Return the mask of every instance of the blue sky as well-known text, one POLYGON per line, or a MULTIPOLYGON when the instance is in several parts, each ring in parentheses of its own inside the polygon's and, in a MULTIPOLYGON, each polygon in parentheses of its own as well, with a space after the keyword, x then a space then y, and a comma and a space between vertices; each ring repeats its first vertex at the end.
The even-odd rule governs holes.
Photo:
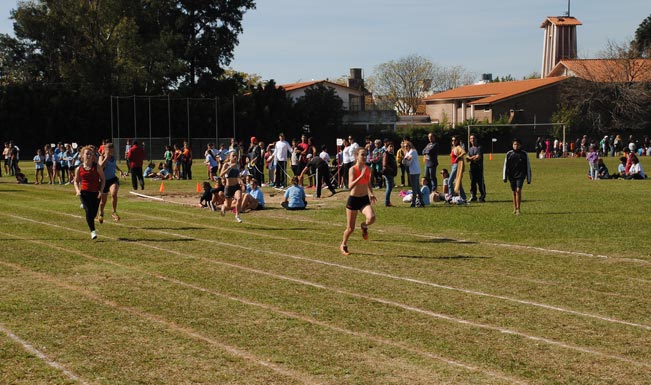
MULTIPOLYGON (((476 73, 491 73, 495 76, 510 74, 517 78, 540 71, 543 33, 539 27, 546 16, 561 16, 567 11, 567 0, 467 0, 463 1, 419 0, 257 0, 257 9, 245 13, 243 23, 244 31, 231 66, 236 70, 260 75, 264 80, 275 79, 279 84, 316 79, 334 79, 348 74, 351 67, 363 68, 365 78, 370 76, 377 65, 411 54, 417 54, 445 66, 461 65, 476 73)), ((578 28, 578 48, 580 57, 593 57, 606 46, 608 41, 621 42, 631 39, 637 27, 651 12, 651 3, 647 0, 573 0, 570 12, 584 24, 578 28)), ((9 34, 13 28, 8 13, 17 3, 12 0, 0 0, 0 32, 9 34)))

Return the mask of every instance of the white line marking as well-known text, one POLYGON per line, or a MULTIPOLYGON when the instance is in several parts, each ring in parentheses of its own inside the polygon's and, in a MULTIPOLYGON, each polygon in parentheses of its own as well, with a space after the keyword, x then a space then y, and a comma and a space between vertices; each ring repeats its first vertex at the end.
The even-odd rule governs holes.
MULTIPOLYGON (((226 262, 218 261, 197 256, 195 257, 210 263, 234 268, 274 278, 334 292, 340 294, 375 302, 395 307, 451 322, 517 336, 535 341, 543 342, 550 345, 611 359, 645 367, 651 367, 651 364, 601 352, 582 347, 528 334, 514 330, 470 321, 450 316, 379 298, 328 287, 324 285, 308 281, 226 262)), ((223 246, 283 256, 298 259, 305 259, 305 258, 272 251, 257 249, 241 245, 212 240, 207 240, 159 230, 147 230, 165 235, 217 244, 223 246)), ((71 231, 70 229, 57 225, 9 214, 10 217, 44 225, 56 227, 71 231)), ((187 252, 180 252, 140 243, 141 246, 182 256, 188 256, 187 252)), ((119 224, 124 227, 137 229, 136 227, 119 224)), ((344 265, 341 266, 353 270, 358 270, 344 265)), ((76 232, 85 233, 81 230, 71 230, 76 232)), ((638 327, 649 328, 645 324, 638 327)), ((321 261, 326 265, 332 263, 321 261)), ((339 264, 331 264, 335 267, 339 264)), ((628 324, 622 321, 623 324, 628 324)))
POLYGON ((449 359, 417 348, 404 343, 390 340, 385 338, 332 325, 314 318, 291 312, 282 309, 274 306, 226 294, 162 275, 112 261, 95 256, 89 255, 79 251, 61 247, 43 242, 32 240, 11 234, 9 235, 21 240, 59 250, 66 253, 73 254, 98 262, 114 266, 142 274, 180 286, 216 296, 222 298, 273 312, 277 314, 303 321, 312 324, 337 332, 361 338, 370 340, 376 343, 402 349, 408 352, 442 362, 449 365, 459 367, 474 372, 481 373, 517 384, 527 384, 520 380, 507 377, 499 373, 473 366, 473 365, 449 359))
MULTIPOLYGON (((651 330, 651 326, 644 324, 632 322, 604 316, 565 308, 533 301, 523 300, 515 298, 445 285, 436 284, 436 283, 369 270, 327 261, 260 249, 251 247, 218 241, 187 236, 180 234, 165 232, 158 230, 147 230, 161 233, 165 235, 170 235, 200 241, 215 243, 225 246, 239 248, 254 251, 267 253, 297 260, 305 261, 328 266, 347 270, 370 275, 427 286, 474 295, 482 297, 498 299, 511 302, 560 312, 599 320, 606 322, 615 323, 647 330, 651 330)), ((140 228, 121 224, 119 225, 140 230, 140 228)), ((161 219, 160 217, 141 215, 147 217, 152 217, 157 219, 161 219)))
POLYGON ((23 349, 39 358, 40 359, 49 366, 63 373, 65 376, 74 381, 82 384, 89 385, 90 383, 82 379, 81 378, 65 368, 63 365, 51 359, 41 351, 35 348, 30 344, 24 340, 19 337, 10 330, 4 326, 5 325, 0 324, 0 330, 11 339, 23 347, 23 349))
POLYGON ((39 272, 34 271, 12 263, 0 261, 0 265, 7 266, 19 271, 50 283, 62 288, 75 292, 95 302, 114 309, 122 311, 164 326, 169 329, 189 336, 195 339, 200 340, 214 346, 227 352, 234 356, 247 360, 261 366, 266 367, 280 374, 308 384, 319 384, 319 382, 307 375, 290 369, 286 369, 267 360, 241 349, 226 344, 204 335, 196 331, 189 327, 179 325, 160 316, 142 311, 130 306, 125 306, 82 288, 60 281, 53 277, 39 272))
POLYGON ((140 197, 153 200, 161 201, 165 202, 165 200, 161 198, 147 195, 138 193, 131 191, 129 191, 129 193, 137 196, 140 197))

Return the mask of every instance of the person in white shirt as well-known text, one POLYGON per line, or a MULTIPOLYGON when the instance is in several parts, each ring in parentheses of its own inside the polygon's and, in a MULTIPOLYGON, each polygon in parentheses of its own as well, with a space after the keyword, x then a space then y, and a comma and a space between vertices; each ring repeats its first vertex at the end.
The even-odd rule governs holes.
POLYGON ((642 167, 636 155, 631 156, 631 163, 632 163, 628 173, 626 177, 626 179, 646 179, 646 176, 642 167))
POLYGON ((279 140, 275 144, 275 150, 274 154, 276 166, 274 182, 276 187, 285 187, 286 183, 286 165, 288 156, 291 154, 291 145, 286 141, 283 133, 279 133, 279 140))
MULTIPOLYGON (((354 136, 349 136, 348 141, 349 145, 344 148, 343 153, 343 161, 344 165, 343 170, 343 175, 346 176, 348 175, 348 171, 355 161, 355 155, 356 151, 359 146, 355 141, 354 136)), ((348 188, 348 179, 347 177, 344 179, 345 187, 348 188)), ((344 140, 344 144, 346 143, 344 140)))
POLYGON ((416 207, 417 199, 421 204, 421 208, 423 200, 419 183, 420 183, 420 167, 417 150, 413 148, 412 142, 405 142, 405 149, 407 152, 403 159, 403 163, 408 167, 409 171, 409 180, 413 195, 412 196, 411 207, 416 207))
POLYGON ((324 160, 327 164, 330 164, 331 159, 327 151, 327 147, 326 145, 322 145, 321 147, 321 151, 319 155, 320 158, 324 160))

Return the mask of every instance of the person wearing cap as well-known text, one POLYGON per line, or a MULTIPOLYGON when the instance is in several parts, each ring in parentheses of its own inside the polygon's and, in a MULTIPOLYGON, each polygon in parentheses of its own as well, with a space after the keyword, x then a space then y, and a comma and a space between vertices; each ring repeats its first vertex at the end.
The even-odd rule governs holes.
POLYGON ((302 179, 305 174, 308 170, 310 174, 316 174, 316 197, 319 198, 321 197, 321 192, 324 181, 331 192, 331 196, 337 192, 331 182, 331 177, 328 164, 320 157, 315 157, 310 153, 306 155, 307 162, 306 165, 300 173, 299 180, 303 180, 302 179))

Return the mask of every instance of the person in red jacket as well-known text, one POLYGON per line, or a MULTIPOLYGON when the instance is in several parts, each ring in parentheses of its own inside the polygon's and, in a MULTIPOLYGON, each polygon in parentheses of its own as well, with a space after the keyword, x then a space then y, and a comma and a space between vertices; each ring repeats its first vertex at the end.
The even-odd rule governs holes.
POLYGON ((139 144, 138 141, 134 140, 128 152, 127 157, 129 160, 129 166, 131 174, 132 184, 134 190, 138 190, 137 189, 139 181, 141 188, 144 190, 144 182, 142 165, 145 158, 145 152, 139 144))

